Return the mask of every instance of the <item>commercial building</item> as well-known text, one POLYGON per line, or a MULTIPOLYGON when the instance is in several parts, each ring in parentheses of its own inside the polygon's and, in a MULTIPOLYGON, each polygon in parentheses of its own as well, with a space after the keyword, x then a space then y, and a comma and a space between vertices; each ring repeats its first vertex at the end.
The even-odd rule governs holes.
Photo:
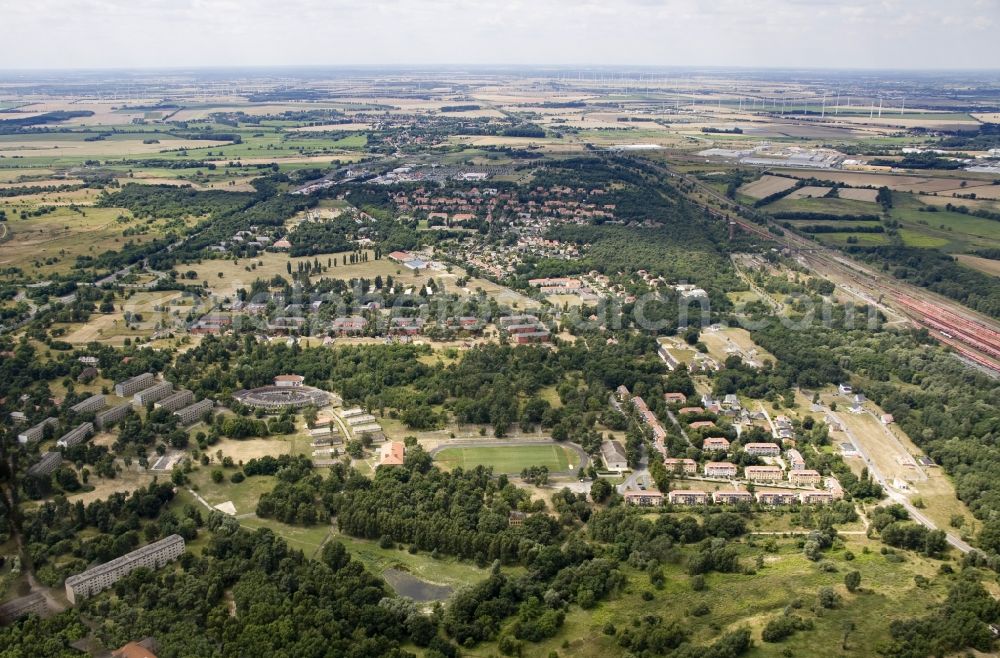
POLYGON ((166 381, 152 385, 138 392, 133 397, 133 403, 139 407, 143 407, 150 403, 154 403, 171 395, 173 391, 173 383, 166 381))
POLYGON ((127 402, 96 414, 94 424, 99 429, 104 429, 114 424, 119 422, 125 418, 132 407, 131 403, 127 402))
POLYGON ((601 455, 606 468, 610 471, 623 471, 628 469, 626 454, 624 446, 618 441, 603 441, 601 448, 601 455))
POLYGON ((777 482, 783 480, 783 471, 779 466, 766 465, 762 466, 749 466, 745 468, 744 474, 746 479, 755 482, 777 482))
POLYGON ((18 434, 18 441, 23 444, 33 443, 43 438, 46 427, 56 427, 59 421, 53 417, 49 417, 40 423, 18 434))
POLYGON ((154 374, 147 372, 115 384, 115 394, 120 397, 126 397, 138 392, 153 385, 154 381, 154 374))
POLYGON ((721 478, 735 478, 738 473, 738 466, 729 462, 707 462, 703 468, 703 472, 706 477, 721 478))
POLYGON ((93 434, 94 430, 93 424, 89 422, 85 422, 63 435, 56 443, 57 447, 66 448, 79 444, 88 438, 93 434))
POLYGON ((707 503, 707 494, 701 491, 685 490, 676 490, 669 492, 668 497, 670 503, 680 505, 697 505, 707 503))
POLYGON ((178 558, 184 551, 185 546, 183 538, 178 533, 140 548, 120 557, 77 574, 66 579, 65 584, 67 599, 74 604, 78 598, 82 600, 109 588, 116 582, 136 569, 143 567, 154 569, 162 568, 165 564, 178 558))
POLYGON ((99 411, 105 407, 105 396, 101 394, 96 394, 70 407, 70 410, 75 413, 86 413, 99 411))
POLYGON ((205 399, 182 408, 174 412, 174 415, 178 417, 180 425, 190 425, 200 420, 207 411, 211 411, 214 407, 214 399, 205 399))
POLYGON ((181 390, 167 396, 155 403, 154 407, 158 409, 165 409, 168 411, 173 412, 190 405, 194 402, 194 394, 189 390, 181 390))

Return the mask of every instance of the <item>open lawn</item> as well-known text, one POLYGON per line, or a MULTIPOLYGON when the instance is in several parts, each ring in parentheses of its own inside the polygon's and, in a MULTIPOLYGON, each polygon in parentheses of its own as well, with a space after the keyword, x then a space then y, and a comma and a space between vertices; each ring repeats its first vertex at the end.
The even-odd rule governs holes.
MULTIPOLYGON (((563 627, 554 638, 525 646, 531 656, 546 656, 552 652, 577 658, 604 658, 629 654, 602 630, 609 622, 620 630, 647 614, 659 615, 666 624, 675 621, 692 631, 691 642, 708 645, 723 633, 748 625, 752 630, 755 647, 748 656, 765 657, 786 655, 828 657, 873 656, 873 648, 888 640, 888 620, 924 615, 927 606, 942 599, 945 585, 937 583, 925 588, 916 587, 914 576, 933 577, 939 563, 906 553, 903 563, 893 563, 878 553, 880 545, 861 536, 845 536, 845 548, 856 556, 847 562, 844 549, 831 550, 824 558, 835 566, 834 572, 825 572, 804 557, 795 540, 777 538, 778 552, 766 552, 761 546, 739 545, 741 560, 749 564, 760 554, 765 564, 752 575, 709 573, 704 591, 694 592, 682 565, 667 565, 664 569, 665 583, 662 589, 653 588, 646 573, 624 567, 627 583, 623 590, 589 611, 571 605, 563 627), (799 632, 780 643, 764 643, 759 633, 768 620, 779 615, 790 605, 799 607, 792 612, 815 623, 812 630, 799 632), (839 608, 815 612, 818 588, 832 586, 842 598, 839 608), (862 575, 861 590, 852 594, 843 586, 844 572, 857 569, 862 575), (708 614, 697 616, 689 614, 698 606, 708 607, 708 614), (643 600, 642 592, 653 592, 653 601, 643 600)), ((467 655, 482 657, 497 653, 495 644, 478 646, 467 655)))
POLYGON ((380 574, 387 569, 398 569, 428 582, 447 585, 457 588, 482 580, 488 576, 488 569, 479 568, 473 564, 450 557, 433 558, 427 553, 411 554, 401 546, 397 548, 383 549, 378 546, 378 542, 355 538, 341 533, 334 533, 333 538, 343 544, 355 559, 361 562, 374 573, 380 574))
POLYGON ((436 455, 435 460, 441 467, 450 468, 462 467, 466 469, 481 465, 492 467, 496 473, 515 474, 530 466, 546 466, 550 472, 560 472, 570 470, 570 463, 577 467, 575 455, 560 445, 540 445, 505 446, 489 447, 483 446, 446 448, 436 455))

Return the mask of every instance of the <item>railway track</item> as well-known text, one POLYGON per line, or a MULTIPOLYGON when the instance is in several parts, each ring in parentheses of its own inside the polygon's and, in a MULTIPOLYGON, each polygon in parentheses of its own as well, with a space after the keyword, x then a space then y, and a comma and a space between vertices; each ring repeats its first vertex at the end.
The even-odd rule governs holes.
MULTIPOLYGON (((1000 375, 1000 326, 994 321, 960 305, 923 289, 896 281, 889 284, 878 274, 862 264, 850 261, 841 255, 783 228, 780 235, 767 230, 774 222, 761 226, 738 215, 731 215, 692 198, 693 202, 713 217, 736 224, 741 230, 795 250, 815 269, 827 269, 848 280, 880 302, 888 302, 906 318, 917 325, 932 328, 931 335, 938 341, 952 348, 963 357, 1000 375)), ((727 197, 693 177, 672 170, 667 166, 645 161, 666 176, 680 180, 692 185, 702 193, 724 206, 736 206, 746 211, 752 210, 727 197)))

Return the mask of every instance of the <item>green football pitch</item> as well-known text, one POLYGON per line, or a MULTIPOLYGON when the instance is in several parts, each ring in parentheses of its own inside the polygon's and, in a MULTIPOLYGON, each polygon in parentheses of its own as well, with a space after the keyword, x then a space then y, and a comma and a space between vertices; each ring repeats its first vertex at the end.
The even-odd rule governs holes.
POLYGON ((449 468, 462 467, 466 469, 479 465, 492 466, 495 473, 515 474, 530 466, 546 466, 550 472, 557 472, 571 470, 579 467, 577 455, 560 445, 547 444, 541 445, 507 446, 478 446, 446 448, 438 453, 435 458, 438 463, 449 468))

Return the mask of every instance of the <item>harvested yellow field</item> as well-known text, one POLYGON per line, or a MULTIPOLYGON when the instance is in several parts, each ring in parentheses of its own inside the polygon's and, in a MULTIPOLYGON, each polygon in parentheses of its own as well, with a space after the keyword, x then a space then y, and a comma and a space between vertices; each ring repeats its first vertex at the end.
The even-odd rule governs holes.
POLYGON ((1000 261, 964 254, 957 255, 957 259, 963 264, 967 266, 992 275, 1000 277, 1000 261))
POLYGON ((776 176, 766 175, 756 181, 741 186, 738 190, 739 193, 752 198, 760 199, 788 189, 794 186, 796 181, 792 179, 776 176))
POLYGON ((871 189, 843 188, 838 190, 839 197, 845 199, 869 202, 875 202, 877 197, 877 190, 871 189))
POLYGON ((190 149, 201 148, 209 148, 228 144, 228 142, 208 140, 163 139, 158 143, 145 144, 141 135, 133 139, 112 139, 89 142, 81 140, 60 140, 56 139, 36 140, 0 140, 0 156, 7 158, 22 157, 78 157, 99 156, 120 157, 124 155, 154 154, 169 150, 186 148, 190 149))

